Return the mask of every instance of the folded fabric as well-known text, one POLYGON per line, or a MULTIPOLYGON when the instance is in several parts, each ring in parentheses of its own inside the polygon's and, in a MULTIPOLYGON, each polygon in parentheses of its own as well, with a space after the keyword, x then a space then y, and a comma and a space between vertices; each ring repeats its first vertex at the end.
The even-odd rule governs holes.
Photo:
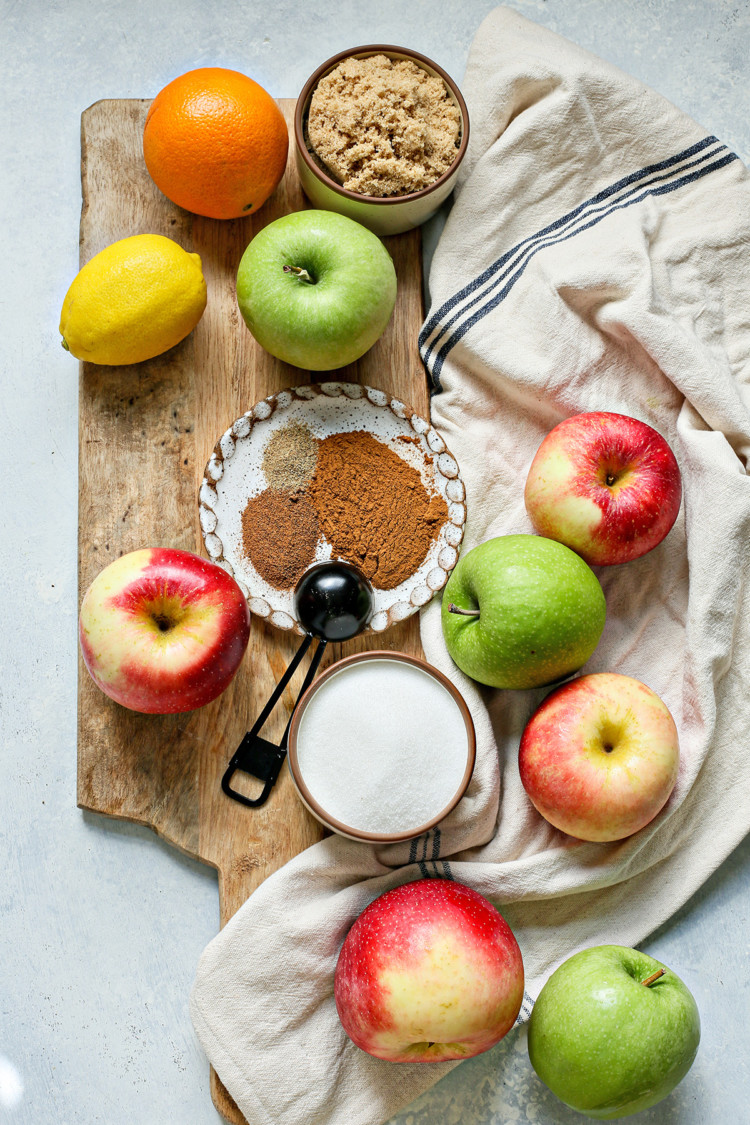
POLYGON ((660 96, 606 63, 509 10, 497 9, 484 21, 475 39, 463 85, 473 130, 459 192, 435 255, 430 278, 432 304, 419 344, 435 388, 432 417, 460 464, 466 485, 468 521, 464 551, 492 536, 533 531, 522 503, 526 472, 542 437, 562 418, 586 410, 612 410, 645 420, 667 438, 681 466, 685 501, 676 525, 660 546, 636 562, 599 570, 608 613, 603 639, 585 671, 618 671, 643 680, 663 698, 679 725, 681 762, 676 789, 656 820, 632 837, 614 844, 579 843, 551 828, 532 808, 519 781, 517 751, 522 728, 545 693, 482 690, 456 671, 442 641, 439 598, 422 612, 425 656, 455 681, 469 703, 477 729, 477 766, 468 794, 441 827, 408 845, 373 848, 334 836, 313 847, 266 881, 202 954, 192 998, 194 1024, 208 1056, 251 1125, 374 1125, 387 1119, 441 1077, 452 1064, 396 1065, 372 1059, 346 1040, 333 1001, 333 973, 342 939, 358 913, 385 888, 426 875, 458 879, 490 897, 510 923, 523 951, 527 980, 524 1019, 549 972, 575 950, 602 942, 635 945, 681 906, 750 829, 750 761, 745 742, 750 730, 750 481, 746 473, 750 442, 750 179, 735 154, 660 96))

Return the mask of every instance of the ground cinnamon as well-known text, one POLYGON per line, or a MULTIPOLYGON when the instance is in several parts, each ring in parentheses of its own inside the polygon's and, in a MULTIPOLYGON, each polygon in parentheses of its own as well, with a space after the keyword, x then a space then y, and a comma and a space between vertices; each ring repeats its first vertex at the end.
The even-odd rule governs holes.
POLYGON ((242 516, 243 549, 260 576, 277 590, 294 587, 304 572, 315 560, 315 552, 320 532, 315 509, 304 494, 293 490, 268 489, 248 500, 242 516))
POLYGON ((423 561, 447 516, 447 504, 441 496, 428 493, 417 470, 389 447, 364 430, 333 434, 320 441, 316 468, 308 492, 320 529, 332 547, 334 557, 340 557, 359 567, 375 587, 386 590, 395 588, 412 575, 423 561))

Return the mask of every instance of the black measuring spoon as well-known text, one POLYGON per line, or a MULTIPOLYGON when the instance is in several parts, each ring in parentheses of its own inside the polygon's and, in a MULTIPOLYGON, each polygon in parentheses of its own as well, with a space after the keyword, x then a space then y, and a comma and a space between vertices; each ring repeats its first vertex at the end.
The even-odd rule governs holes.
POLYGON ((294 599, 296 615, 306 634, 298 650, 250 731, 244 737, 223 775, 221 787, 228 796, 250 807, 257 807, 265 803, 278 777, 286 757, 288 736, 292 718, 298 702, 313 680, 328 642, 349 640, 360 632, 372 613, 372 588, 362 573, 354 566, 341 562, 322 562, 310 567, 301 578, 295 590, 294 599), (259 733, 313 641, 318 640, 316 649, 279 745, 262 738, 259 733), (231 787, 231 779, 238 769, 263 782, 263 790, 257 798, 249 798, 231 787))

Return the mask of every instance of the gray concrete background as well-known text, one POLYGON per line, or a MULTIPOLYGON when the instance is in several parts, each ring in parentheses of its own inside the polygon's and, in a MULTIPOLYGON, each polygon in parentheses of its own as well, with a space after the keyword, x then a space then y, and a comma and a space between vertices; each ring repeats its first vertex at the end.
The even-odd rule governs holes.
MULTIPOLYGON (((0 29, 4 102, 1 148, 2 326, 0 422, 6 453, 5 541, 0 580, 2 616, 0 819, 4 876, 0 893, 0 1118, 15 1125, 167 1125, 218 1125, 208 1090, 208 1068, 188 1021, 187 998, 197 958, 219 924, 214 872, 181 856, 146 830, 81 813, 75 806, 77 364, 60 349, 57 326, 62 298, 78 267, 80 111, 99 98, 152 96, 173 76, 199 65, 225 65, 248 72, 275 96, 293 97, 317 63, 336 51, 374 40, 409 45, 433 57, 460 81, 474 30, 493 4, 480 0, 357 3, 239 0, 67 0, 0 0, 0 29)), ((655 87, 735 149, 746 163, 750 158, 747 82, 750 72, 750 8, 745 0, 514 0, 515 9, 580 43, 655 87)), ((750 841, 746 841, 675 918, 644 946, 675 968, 694 990, 703 1018, 703 1042, 694 1069, 673 1095, 638 1121, 692 1125, 748 1123, 748 891, 750 887, 750 841)), ((522 1032, 461 1066, 392 1125, 504 1125, 508 1122, 566 1123, 584 1120, 558 1103, 533 1076, 522 1032)))

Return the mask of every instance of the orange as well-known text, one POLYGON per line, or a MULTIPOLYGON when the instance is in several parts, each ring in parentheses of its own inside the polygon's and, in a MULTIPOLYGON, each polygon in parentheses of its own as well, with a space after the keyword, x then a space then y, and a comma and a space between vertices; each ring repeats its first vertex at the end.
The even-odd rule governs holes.
POLYGON ((200 68, 181 75, 161 90, 152 103, 146 119, 143 141, 144 161, 153 180, 166 197, 184 209, 210 218, 229 219, 256 212, 279 183, 285 168, 288 144, 288 129, 278 105, 262 87, 243 73, 223 68, 200 68))

